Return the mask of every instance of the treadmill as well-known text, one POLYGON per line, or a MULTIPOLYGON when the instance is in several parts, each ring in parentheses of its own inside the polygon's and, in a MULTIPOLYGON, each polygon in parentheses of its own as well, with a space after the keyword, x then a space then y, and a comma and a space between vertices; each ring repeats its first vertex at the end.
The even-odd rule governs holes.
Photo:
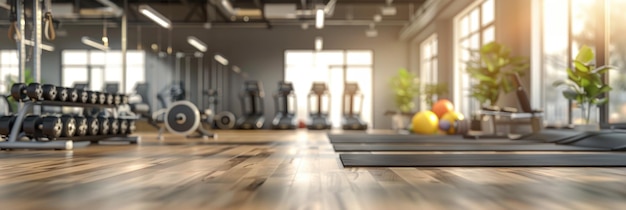
POLYGON ((326 84, 321 82, 313 82, 311 90, 308 96, 308 108, 309 118, 307 124, 307 128, 311 130, 318 130, 331 129, 332 124, 329 118, 330 108, 330 94, 328 88, 326 84))
POLYGON ((245 81, 242 91, 240 95, 240 100, 242 104, 243 116, 237 120, 237 128, 242 129, 262 129, 265 120, 263 111, 264 109, 264 93, 262 87, 262 83, 259 81, 245 81))
POLYGON ((278 92, 274 96, 275 105, 276 111, 276 115, 272 122, 272 128, 275 129, 283 129, 281 130, 296 129, 297 127, 295 114, 296 104, 296 97, 294 92, 293 83, 285 81, 279 81, 278 84, 278 92))
POLYGON ((368 124, 361 119, 361 115, 363 104, 364 95, 361 92, 359 88, 358 83, 352 82, 347 82, 344 86, 342 118, 342 128, 345 130, 367 130, 368 124))

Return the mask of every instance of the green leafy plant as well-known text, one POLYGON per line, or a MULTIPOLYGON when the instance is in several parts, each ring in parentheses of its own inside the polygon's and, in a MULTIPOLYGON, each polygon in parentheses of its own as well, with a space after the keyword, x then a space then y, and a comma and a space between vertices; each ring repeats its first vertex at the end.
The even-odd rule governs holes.
POLYGON ((529 63, 527 58, 522 56, 511 56, 511 50, 507 47, 496 42, 491 42, 484 45, 478 50, 474 52, 472 59, 467 62, 467 72, 476 82, 470 89, 470 96, 479 101, 482 106, 488 103, 492 106, 496 105, 501 92, 508 93, 514 90, 514 81, 511 81, 515 74, 522 76, 529 67, 529 63))
POLYGON ((410 113, 415 107, 414 99, 418 95, 420 90, 418 78, 413 74, 404 68, 400 68, 397 73, 391 80, 391 86, 394 92, 395 100, 396 105, 400 112, 405 113, 410 113))
POLYGON ((580 105, 582 113, 585 119, 585 124, 589 124, 592 106, 602 105, 608 101, 608 98, 604 97, 605 93, 609 92, 612 88, 603 81, 603 75, 613 68, 609 66, 603 66, 596 68, 593 62, 595 57, 592 49, 587 46, 582 46, 574 61, 573 60, 574 67, 573 69, 569 68, 566 69, 568 75, 568 79, 555 81, 552 86, 566 86, 567 88, 562 92, 564 97, 575 102, 580 105))
POLYGON ((430 110, 432 108, 433 104, 438 98, 441 95, 448 93, 448 88, 447 84, 443 83, 444 84, 425 84, 424 87, 422 94, 424 94, 425 99, 424 99, 426 104, 428 105, 428 109, 430 110))

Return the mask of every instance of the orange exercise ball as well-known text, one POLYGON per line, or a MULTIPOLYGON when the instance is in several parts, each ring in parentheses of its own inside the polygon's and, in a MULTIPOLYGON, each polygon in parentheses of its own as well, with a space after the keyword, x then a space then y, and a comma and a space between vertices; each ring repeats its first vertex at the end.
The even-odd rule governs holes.
POLYGON ((437 134, 439 129, 438 120, 436 114, 431 111, 421 111, 414 115, 412 119, 412 129, 414 133, 421 134, 437 134))
POLYGON ((439 120, 445 114, 454 110, 454 106, 453 105, 449 100, 445 99, 440 99, 442 100, 439 100, 433 105, 432 110, 436 115, 439 120))

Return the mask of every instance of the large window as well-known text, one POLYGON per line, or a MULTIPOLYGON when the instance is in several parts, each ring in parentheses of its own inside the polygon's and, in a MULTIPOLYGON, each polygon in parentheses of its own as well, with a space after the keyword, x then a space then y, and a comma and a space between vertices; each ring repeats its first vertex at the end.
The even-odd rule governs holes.
POLYGON ((19 63, 17 54, 17 50, 0 50, 0 93, 8 94, 10 87, 12 81, 17 81, 19 72, 19 63))
MULTIPOLYGON (((438 42, 437 35, 433 34, 428 38, 421 43, 420 48, 421 65, 420 72, 420 79, 423 89, 425 85, 438 83, 438 57, 438 50, 437 52, 438 42)), ((421 110, 425 110, 424 109, 429 106, 425 103, 424 96, 422 98, 420 105, 421 110)))
POLYGON ((607 80, 614 90, 609 93, 609 103, 604 106, 600 107, 600 112, 596 111, 591 115, 592 119, 610 123, 626 122, 626 96, 624 92, 626 85, 624 73, 626 73, 626 41, 623 37, 625 30, 623 26, 626 22, 626 16, 622 11, 626 6, 626 1, 620 0, 573 0, 562 1, 540 0, 534 9, 540 11, 541 17, 534 24, 540 25, 541 35, 541 65, 532 68, 533 74, 543 75, 539 81, 531 81, 533 85, 541 86, 540 91, 533 92, 533 100, 539 100, 545 112, 544 118, 547 125, 560 125, 574 123, 582 123, 583 119, 577 104, 569 101, 562 96, 563 87, 554 88, 552 85, 555 80, 567 79, 566 68, 571 67, 573 59, 581 46, 586 45, 592 48, 596 55, 595 64, 599 66, 609 64, 618 68, 609 71, 607 80))
POLYGON ((495 18, 495 0, 485 0, 483 1, 478 1, 457 16, 455 18, 455 60, 454 89, 454 100, 457 110, 469 116, 474 111, 480 108, 476 101, 469 98, 469 90, 472 82, 465 70, 465 64, 472 56, 472 51, 480 48, 484 44, 495 40, 495 28, 494 24, 495 18))
POLYGON ((364 97, 362 104, 363 106, 361 116, 364 121, 370 124, 372 123, 372 67, 373 53, 368 50, 356 50, 336 51, 332 50, 324 51, 294 50, 289 50, 285 52, 285 81, 289 81, 293 83, 297 100, 297 111, 296 116, 299 121, 307 122, 308 116, 308 96, 313 82, 323 82, 327 84, 330 94, 330 118, 334 128, 339 128, 341 124, 342 100, 343 91, 345 82, 357 82, 364 97))
POLYGON ((65 50, 63 53, 62 85, 69 87, 77 83, 88 83, 91 90, 102 90, 105 83, 112 82, 117 82, 120 86, 120 91, 128 93, 132 91, 136 83, 145 81, 145 65, 144 52, 140 51, 127 51, 126 79, 126 83, 122 85, 122 53, 119 51, 109 51, 105 52, 101 51, 75 50, 65 50))

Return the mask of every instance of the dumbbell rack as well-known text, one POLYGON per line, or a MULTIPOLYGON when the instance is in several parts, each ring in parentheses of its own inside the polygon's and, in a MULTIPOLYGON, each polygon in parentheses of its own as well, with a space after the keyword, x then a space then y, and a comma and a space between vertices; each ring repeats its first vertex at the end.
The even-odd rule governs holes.
POLYGON ((90 108, 117 108, 117 105, 101 104, 94 104, 74 102, 46 101, 26 101, 23 106, 18 112, 15 121, 7 140, 8 141, 0 142, 0 149, 46 149, 69 150, 73 149, 73 141, 89 141, 93 142, 106 141, 112 141, 127 142, 131 144, 136 144, 140 142, 140 137, 134 136, 128 136, 128 134, 112 134, 108 135, 86 136, 60 137, 47 141, 37 141, 33 139, 30 141, 17 141, 21 131, 21 126, 29 110, 35 105, 49 105, 70 106, 90 108))

